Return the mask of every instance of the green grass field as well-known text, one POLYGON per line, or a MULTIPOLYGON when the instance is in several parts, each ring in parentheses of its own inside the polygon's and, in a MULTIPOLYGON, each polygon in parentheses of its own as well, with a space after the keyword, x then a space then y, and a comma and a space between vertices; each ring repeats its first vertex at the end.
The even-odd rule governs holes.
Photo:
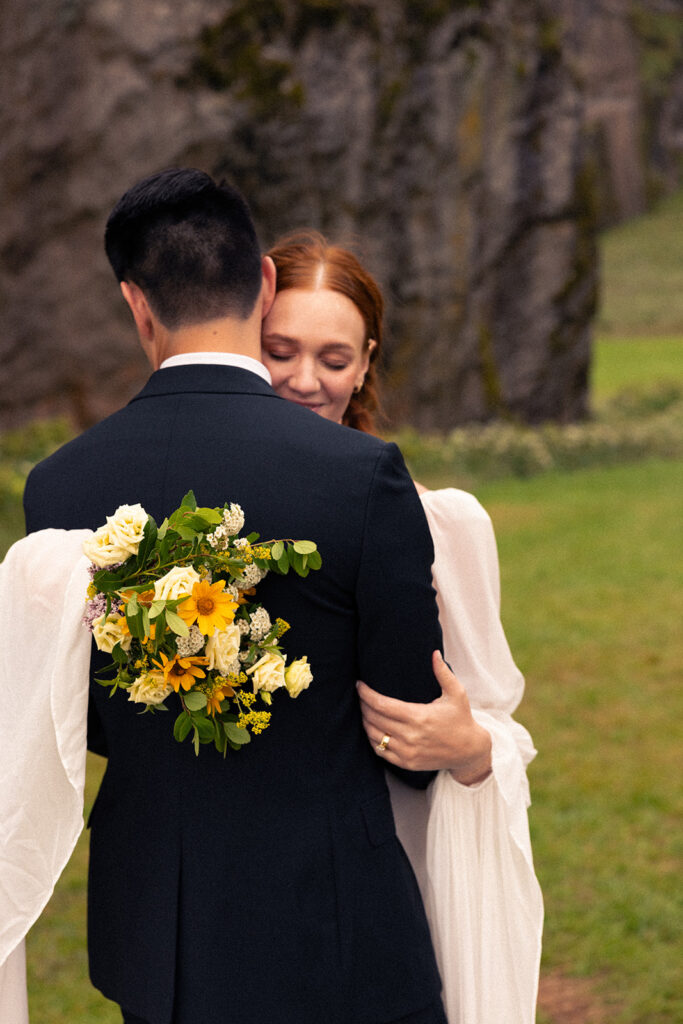
MULTIPOLYGON (((539 1024, 670 1024, 683 1018, 683 998, 679 978, 682 907, 677 879, 681 865, 680 819, 681 667, 683 660, 683 463, 677 459, 643 461, 472 483, 472 488, 492 515, 500 551, 504 622, 512 650, 527 679, 527 692, 517 716, 531 731, 540 753, 530 770, 533 803, 530 813, 536 865, 545 896, 546 921, 539 1024)), ((683 310, 679 303, 682 232, 673 237, 683 211, 683 192, 649 217, 608 234, 604 248, 606 287, 593 375, 594 399, 598 406, 626 389, 643 390, 658 382, 683 381, 683 310), (649 240, 653 229, 662 233, 658 244, 649 240)), ((86 841, 83 836, 46 911, 28 937, 31 1024, 115 1024, 120 1016, 88 983, 85 944, 86 841)), ((16 481, 32 456, 19 437, 0 465, 4 545, 20 531, 16 481)), ((101 768, 100 759, 90 758, 86 804, 91 804, 101 768)), ((443 486, 456 481, 432 478, 417 468, 417 475, 427 484, 443 486)))

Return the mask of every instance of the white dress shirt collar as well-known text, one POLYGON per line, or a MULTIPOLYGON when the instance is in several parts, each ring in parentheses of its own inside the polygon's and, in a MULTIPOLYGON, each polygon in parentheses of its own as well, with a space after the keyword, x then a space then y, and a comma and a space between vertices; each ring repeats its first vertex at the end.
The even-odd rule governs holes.
POLYGON ((254 358, 242 354, 214 351, 204 352, 186 352, 169 357, 162 362, 159 369, 181 366, 203 364, 224 365, 238 367, 257 374, 269 384, 273 383, 269 372, 263 364, 254 358))

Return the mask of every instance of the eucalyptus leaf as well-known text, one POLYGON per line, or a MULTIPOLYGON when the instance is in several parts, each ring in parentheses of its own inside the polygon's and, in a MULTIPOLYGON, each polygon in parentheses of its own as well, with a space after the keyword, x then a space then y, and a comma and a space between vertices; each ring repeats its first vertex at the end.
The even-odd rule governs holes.
POLYGON ((305 540, 301 540, 294 542, 293 547, 296 552, 302 555, 308 555, 317 550, 317 546, 314 542, 305 540))
POLYGON ((317 549, 308 555, 308 567, 313 570, 317 570, 321 568, 322 562, 322 558, 319 551, 317 549))
POLYGON ((287 574, 289 570, 290 564, 289 557, 286 549, 283 548, 283 553, 277 561, 277 566, 279 571, 283 574, 287 574))
POLYGON ((271 556, 274 561, 278 562, 282 556, 284 552, 284 545, 281 541, 277 541, 272 545, 271 550, 271 556))
POLYGON ((183 699, 186 707, 191 711, 199 711, 207 706, 207 697, 202 691, 190 691, 184 695, 183 699))
POLYGON ((251 736, 247 729, 238 726, 232 722, 226 722, 222 724, 228 739, 233 743, 241 746, 248 743, 251 741, 251 736))

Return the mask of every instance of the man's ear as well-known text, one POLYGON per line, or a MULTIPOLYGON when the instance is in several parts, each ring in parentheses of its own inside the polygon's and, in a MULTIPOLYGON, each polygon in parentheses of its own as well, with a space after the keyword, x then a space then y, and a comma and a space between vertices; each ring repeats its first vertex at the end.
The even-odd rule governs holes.
POLYGON ((276 294, 276 278, 277 274, 275 265, 271 257, 265 255, 262 259, 262 277, 261 300, 261 318, 264 319, 270 310, 276 294))
POLYGON ((153 315, 146 298, 139 286, 132 282, 122 281, 120 287, 125 300, 131 309, 141 342, 147 342, 152 340, 155 332, 153 315))

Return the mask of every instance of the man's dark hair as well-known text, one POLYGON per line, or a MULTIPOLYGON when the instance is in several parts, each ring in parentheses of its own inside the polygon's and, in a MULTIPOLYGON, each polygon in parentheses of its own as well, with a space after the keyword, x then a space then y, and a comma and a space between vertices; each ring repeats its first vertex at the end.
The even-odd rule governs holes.
POLYGON ((105 232, 105 249, 118 280, 136 283, 144 293, 155 315, 170 330, 227 316, 245 320, 252 312, 261 286, 261 255, 251 215, 245 200, 236 189, 224 183, 218 184, 206 173, 192 169, 170 169, 143 179, 125 193, 110 213, 105 232))

